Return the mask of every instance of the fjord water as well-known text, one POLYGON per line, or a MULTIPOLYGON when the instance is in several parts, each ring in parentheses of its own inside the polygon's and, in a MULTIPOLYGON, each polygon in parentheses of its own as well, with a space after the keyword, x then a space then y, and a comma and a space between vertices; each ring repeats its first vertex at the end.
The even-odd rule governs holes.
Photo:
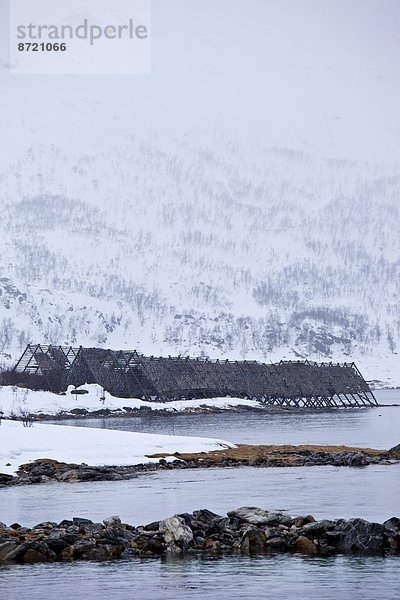
POLYGON ((70 484, 66 483, 52 483, 41 485, 9 487, 1 490, 1 520, 9 524, 16 521, 29 526, 48 520, 58 522, 65 518, 80 516, 99 521, 113 514, 118 514, 124 522, 136 525, 144 524, 180 513, 206 508, 221 514, 241 506, 257 506, 269 509, 284 509, 294 516, 301 514, 311 514, 318 518, 362 517, 374 521, 383 521, 399 513, 400 483, 400 465, 376 465, 363 469, 337 467, 259 468, 255 467, 196 469, 150 472, 128 481, 106 481, 70 484))
POLYGON ((251 444, 343 444, 356 446, 389 449, 400 442, 400 389, 376 391, 374 392, 380 407, 363 409, 316 410, 259 410, 239 413, 231 412, 175 415, 171 413, 147 413, 143 416, 102 418, 98 419, 74 419, 52 422, 56 424, 89 427, 97 427, 158 434, 215 437, 238 443, 251 444))
POLYGON ((149 559, 102 563, 85 563, 18 566, 0 569, 1 597, 7 600, 38 600, 59 598, 131 600, 191 600, 209 598, 220 600, 247 599, 267 599, 300 600, 312 598, 320 600, 397 600, 399 592, 398 557, 388 558, 345 557, 323 558, 281 555, 273 555, 263 558, 248 558, 240 557, 173 560, 164 561, 149 559))
MULTIPOLYGON (((0 491, 0 519, 8 524, 15 521, 31 526, 38 522, 80 516, 99 521, 112 514, 119 514, 124 521, 136 524, 145 523, 178 513, 206 507, 220 514, 239 506, 250 505, 273 509, 284 509, 293 514, 312 514, 317 518, 360 517, 381 522, 400 513, 400 465, 378 465, 360 469, 337 467, 198 469, 149 473, 129 481, 58 484, 6 488, 0 491)), ((254 559, 243 557, 167 560, 138 559, 108 563, 80 563, 8 567, 0 569, 0 596, 8 599, 51 599, 60 595, 93 598, 136 598, 143 599, 202 598, 206 595, 221 599, 262 597, 287 599, 315 597, 324 600, 354 600, 397 599, 400 582, 399 557, 356 557, 312 558, 299 556, 277 555, 254 559)), ((400 390, 377 392, 378 401, 387 406, 371 409, 318 412, 235 413, 153 416, 118 419, 72 421, 72 425, 95 426, 171 434, 203 435, 247 443, 324 443, 387 448, 399 443, 400 407, 389 405, 400 404, 400 390)))

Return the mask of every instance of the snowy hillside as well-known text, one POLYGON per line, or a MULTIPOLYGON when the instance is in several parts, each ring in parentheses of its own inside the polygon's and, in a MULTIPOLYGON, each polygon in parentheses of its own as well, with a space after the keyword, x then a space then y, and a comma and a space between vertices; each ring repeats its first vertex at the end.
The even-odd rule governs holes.
POLYGON ((119 142, 103 148, 89 143, 71 152, 55 145, 34 146, 5 163, 0 178, 0 351, 3 363, 13 362, 28 341, 56 344, 90 345, 117 348, 135 348, 150 354, 184 354, 269 360, 305 357, 320 360, 356 360, 366 378, 400 384, 397 353, 400 346, 400 168, 358 161, 323 159, 288 148, 266 147, 255 142, 246 146, 215 132, 199 139, 127 128, 119 142))

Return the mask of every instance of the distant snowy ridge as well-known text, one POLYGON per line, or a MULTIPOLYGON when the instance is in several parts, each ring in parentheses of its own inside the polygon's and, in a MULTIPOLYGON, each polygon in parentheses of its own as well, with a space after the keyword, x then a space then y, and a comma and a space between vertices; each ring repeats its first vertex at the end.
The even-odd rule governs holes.
POLYGON ((217 135, 196 144, 164 135, 142 135, 138 132, 103 152, 89 146, 71 156, 55 146, 30 149, 0 175, 0 276, 0 348, 4 364, 14 362, 27 342, 130 348, 150 354, 187 354, 272 361, 302 357, 316 360, 355 361, 365 377, 399 385, 398 352, 400 345, 400 168, 350 161, 319 159, 291 149, 255 146, 244 149, 234 141, 217 135))

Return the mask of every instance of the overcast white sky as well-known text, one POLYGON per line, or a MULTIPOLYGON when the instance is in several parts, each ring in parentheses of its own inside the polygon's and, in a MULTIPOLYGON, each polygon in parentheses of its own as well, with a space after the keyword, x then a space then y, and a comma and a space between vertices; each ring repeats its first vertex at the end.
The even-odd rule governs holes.
POLYGON ((267 145, 292 146, 331 156, 387 160, 400 158, 400 0, 153 0, 152 35, 153 69, 151 75, 11 76, 8 72, 8 1, 0 0, 1 16, 1 129, 6 137, 7 153, 18 152, 33 140, 73 147, 80 140, 95 135, 104 146, 116 142, 124 127, 133 128, 138 120, 155 129, 170 129, 196 138, 203 130, 216 128, 233 136, 249 140, 257 139, 267 145), (123 126, 114 130, 114 137, 106 124, 117 116, 123 126))

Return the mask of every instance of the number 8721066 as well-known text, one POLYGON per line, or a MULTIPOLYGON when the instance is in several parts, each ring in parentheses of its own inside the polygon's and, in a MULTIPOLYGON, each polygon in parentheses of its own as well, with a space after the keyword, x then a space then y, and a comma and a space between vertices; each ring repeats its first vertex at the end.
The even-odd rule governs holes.
POLYGON ((52 43, 48 42, 36 43, 28 42, 22 43, 22 42, 18 44, 18 51, 31 51, 35 52, 46 51, 52 51, 56 52, 59 51, 63 52, 67 50, 66 43, 52 43))

